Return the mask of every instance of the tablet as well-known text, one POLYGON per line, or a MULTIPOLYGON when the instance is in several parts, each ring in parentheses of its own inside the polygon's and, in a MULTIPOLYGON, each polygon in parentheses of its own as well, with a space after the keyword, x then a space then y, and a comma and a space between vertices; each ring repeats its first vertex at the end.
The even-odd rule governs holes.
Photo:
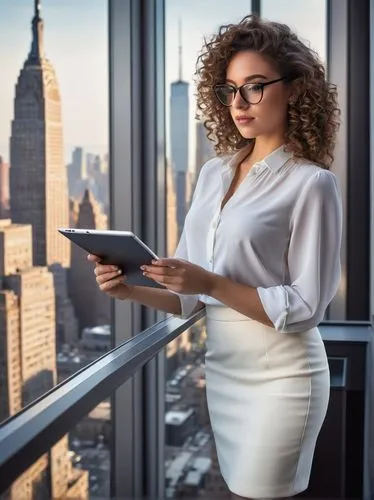
POLYGON ((99 230, 87 229, 59 228, 58 231, 77 245, 89 253, 101 257, 103 264, 110 264, 118 266, 127 277, 126 282, 130 284, 164 289, 165 287, 149 278, 143 276, 140 266, 150 264, 153 259, 158 259, 157 255, 142 241, 133 233, 129 231, 99 230))

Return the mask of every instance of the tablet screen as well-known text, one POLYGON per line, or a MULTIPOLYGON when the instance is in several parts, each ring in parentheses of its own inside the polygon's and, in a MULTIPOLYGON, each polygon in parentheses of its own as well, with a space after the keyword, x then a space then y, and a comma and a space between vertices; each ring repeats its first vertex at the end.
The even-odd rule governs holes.
POLYGON ((133 233, 128 231, 96 230, 88 229, 60 228, 58 231, 77 245, 89 253, 101 257, 103 264, 110 264, 118 266, 127 277, 127 282, 134 285, 147 286, 159 288, 165 288, 165 287, 144 276, 140 267, 145 264, 151 264, 151 261, 158 258, 156 254, 142 241, 133 233))

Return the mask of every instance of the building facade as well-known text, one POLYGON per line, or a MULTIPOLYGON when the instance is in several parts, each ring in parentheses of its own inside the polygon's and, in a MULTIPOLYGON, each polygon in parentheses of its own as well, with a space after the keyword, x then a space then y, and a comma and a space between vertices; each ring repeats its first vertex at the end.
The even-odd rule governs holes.
POLYGON ((11 216, 13 223, 33 224, 33 252, 35 265, 50 265, 57 262, 67 268, 70 263, 70 243, 58 233, 57 228, 69 224, 69 216, 67 175, 63 159, 63 135, 60 93, 54 68, 45 55, 43 41, 43 22, 40 15, 40 2, 36 1, 34 16, 32 22, 32 43, 30 52, 19 75, 15 90, 14 109, 14 118, 11 125, 10 160, 12 167, 10 171, 11 216))
MULTIPOLYGON (((53 276, 46 267, 32 265, 32 229, 30 225, 12 224, 10 220, 0 220, 0 408, 0 416, 2 420, 9 417, 53 387, 57 382, 55 321, 55 296, 53 276)), ((84 471, 73 471, 68 455, 68 444, 66 435, 46 454, 41 457, 16 480, 1 500, 46 500, 52 498, 69 498, 69 492, 72 487, 81 491, 77 498, 87 498, 88 490, 88 473, 84 471)))
POLYGON ((179 27, 179 72, 178 79, 171 84, 170 109, 170 136, 171 164, 176 196, 177 208, 177 216, 178 238, 181 234, 187 209, 187 189, 188 175, 189 153, 189 83, 182 80, 182 54, 181 31, 179 27))
MULTIPOLYGON (((87 260, 87 253, 76 245, 72 244, 71 253, 72 258, 71 267, 71 271, 69 275, 69 289, 73 304, 78 318, 80 331, 86 327, 92 327, 110 323, 110 298, 101 292, 97 285, 93 269, 92 263, 87 260)), ((101 211, 101 207, 90 192, 87 189, 79 206, 77 228, 102 229, 107 229, 107 218, 101 211)))

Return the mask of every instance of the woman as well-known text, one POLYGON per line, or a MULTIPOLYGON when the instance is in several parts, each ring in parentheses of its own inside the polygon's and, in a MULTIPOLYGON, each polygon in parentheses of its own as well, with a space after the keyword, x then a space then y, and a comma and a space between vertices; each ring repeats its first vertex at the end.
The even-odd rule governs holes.
POLYGON ((117 270, 100 264, 95 256, 97 281, 101 289, 116 298, 131 300, 185 317, 205 304, 207 319, 206 385, 208 405, 221 472, 234 498, 287 498, 307 489, 316 441, 326 413, 329 397, 329 370, 324 346, 317 327, 336 292, 340 277, 340 250, 342 226, 341 196, 334 173, 329 172, 338 122, 336 90, 326 81, 324 69, 314 52, 307 48, 286 25, 247 16, 239 24, 224 26, 205 46, 198 60, 198 106, 218 155, 203 165, 175 258, 163 259, 143 268, 146 275, 167 287, 168 291, 126 285, 117 270))

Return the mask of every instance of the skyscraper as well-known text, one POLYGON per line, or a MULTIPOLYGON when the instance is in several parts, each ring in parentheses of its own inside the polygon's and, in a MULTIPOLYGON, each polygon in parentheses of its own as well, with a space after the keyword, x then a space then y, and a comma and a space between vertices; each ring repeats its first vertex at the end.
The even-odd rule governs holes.
POLYGON ((87 184, 87 166, 83 148, 77 146, 72 153, 72 158, 71 163, 67 166, 68 186, 69 198, 80 198, 87 184))
POLYGON ((10 156, 11 170, 10 168, 11 218, 14 223, 33 224, 33 252, 35 265, 50 265, 57 262, 66 267, 70 265, 70 243, 57 232, 57 227, 69 225, 69 217, 67 175, 63 160, 63 134, 61 116, 61 106, 59 89, 54 68, 44 54, 43 37, 43 22, 40 15, 40 0, 35 0, 34 16, 32 22, 32 40, 31 49, 18 78, 16 86, 14 104, 14 118, 11 125, 10 156))
POLYGON ((75 315, 69 298, 67 294, 66 275, 70 262, 70 242, 58 233, 58 227, 69 225, 69 205, 67 181, 67 174, 63 159, 63 138, 60 95, 55 72, 51 64, 44 54, 43 37, 43 22, 40 15, 40 0, 34 0, 34 15, 32 21, 32 40, 31 49, 18 78, 15 91, 14 108, 14 118, 11 125, 10 154, 12 167, 10 171, 10 202, 12 223, 32 224, 33 248, 33 264, 39 266, 48 266, 54 275, 57 335, 58 341, 66 341, 66 331, 72 336, 78 336, 75 332, 77 327, 75 315))
MULTIPOLYGON (((10 220, 2 219, 0 224, 0 363, 2 375, 0 379, 0 418, 4 419, 14 414, 26 405, 53 387, 56 381, 55 299, 53 277, 46 267, 32 267, 32 233, 30 225, 12 224, 10 220)), ((41 457, 13 483, 4 498, 12 500, 34 500, 54 498, 87 498, 88 484, 88 472, 73 470, 69 461, 67 437, 63 437, 49 452, 41 457)))
MULTIPOLYGON (((71 271, 69 281, 69 287, 70 293, 79 322, 80 329, 110 323, 110 301, 109 297, 102 293, 98 287, 96 282, 91 263, 87 261, 87 252, 72 243, 72 256, 71 271)), ((102 212, 100 206, 90 191, 86 190, 79 206, 77 228, 103 229, 107 229, 107 218, 102 212)))
POLYGON ((178 80, 171 84, 170 119, 171 157, 171 163, 177 200, 177 223, 180 236, 186 213, 187 193, 186 188, 188 168, 188 160, 189 138, 188 132, 189 128, 189 98, 188 94, 189 90, 189 83, 182 80, 182 54, 181 27, 179 23, 179 71, 178 80))

